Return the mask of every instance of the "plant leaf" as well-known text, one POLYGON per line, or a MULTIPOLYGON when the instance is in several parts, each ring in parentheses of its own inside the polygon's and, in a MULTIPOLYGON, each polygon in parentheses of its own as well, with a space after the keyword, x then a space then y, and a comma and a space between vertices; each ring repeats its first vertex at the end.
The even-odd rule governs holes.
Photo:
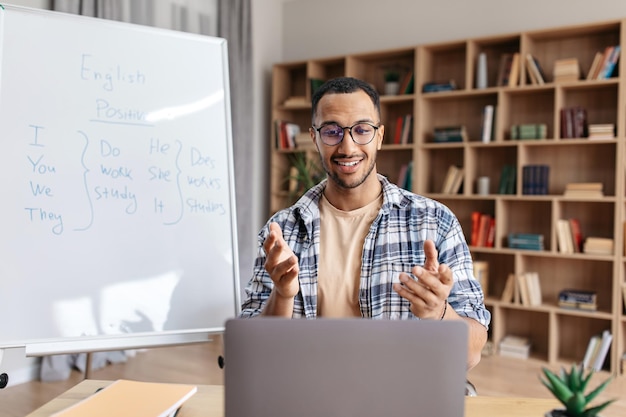
POLYGON ((573 394, 573 393, 565 383, 560 379, 552 372, 548 369, 544 367, 542 369, 549 382, 553 389, 553 394, 562 402, 566 403, 573 394))
POLYGON ((604 409, 609 405, 615 401, 616 400, 609 400, 602 404, 594 407, 592 407, 584 411, 581 415, 581 417, 593 417, 597 416, 598 413, 604 409))
POLYGON ((609 378, 593 390, 593 391, 586 395, 586 399, 587 403, 591 402, 601 391, 605 389, 607 385, 611 382, 612 378, 613 377, 609 377, 609 378))

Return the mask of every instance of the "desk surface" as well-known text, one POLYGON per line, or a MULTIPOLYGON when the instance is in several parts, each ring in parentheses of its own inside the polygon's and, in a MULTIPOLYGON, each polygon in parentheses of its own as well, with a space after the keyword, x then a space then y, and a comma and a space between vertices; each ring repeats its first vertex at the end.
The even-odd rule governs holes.
MULTIPOLYGON (((466 397, 466 408, 465 417, 500 417, 505 415, 509 417, 533 417, 542 416, 548 411, 558 406, 557 400, 549 399, 515 398, 502 397, 466 397)), ((224 387, 220 385, 198 385, 198 392, 185 402, 176 417, 222 417, 224 413, 224 387)), ((28 417, 47 417, 83 399, 98 389, 111 383, 113 381, 85 380, 75 386, 58 397, 27 416, 28 417)))

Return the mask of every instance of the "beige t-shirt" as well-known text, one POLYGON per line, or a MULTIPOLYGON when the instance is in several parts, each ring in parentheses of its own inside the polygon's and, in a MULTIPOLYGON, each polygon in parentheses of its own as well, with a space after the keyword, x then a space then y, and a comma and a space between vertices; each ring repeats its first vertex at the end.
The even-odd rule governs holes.
POLYGON ((325 317, 361 317, 359 298, 359 287, 363 246, 365 238, 373 221, 376 217, 382 204, 382 193, 379 198, 361 208, 351 211, 342 211, 331 205, 323 194, 320 200, 320 216, 321 220, 320 241, 320 252, 318 268, 318 287, 317 302, 318 316, 325 317))

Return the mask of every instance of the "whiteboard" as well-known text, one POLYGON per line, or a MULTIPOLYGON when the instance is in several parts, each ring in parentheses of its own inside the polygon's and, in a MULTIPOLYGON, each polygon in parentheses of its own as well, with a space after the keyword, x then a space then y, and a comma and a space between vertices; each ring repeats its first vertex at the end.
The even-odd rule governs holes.
POLYGON ((239 314, 239 286, 226 40, 68 14, 5 5, 0 11, 0 213, 0 293, 3 316, 0 320, 0 347, 40 346, 29 350, 38 354, 160 345, 208 339, 209 334, 223 330, 225 320, 239 314))

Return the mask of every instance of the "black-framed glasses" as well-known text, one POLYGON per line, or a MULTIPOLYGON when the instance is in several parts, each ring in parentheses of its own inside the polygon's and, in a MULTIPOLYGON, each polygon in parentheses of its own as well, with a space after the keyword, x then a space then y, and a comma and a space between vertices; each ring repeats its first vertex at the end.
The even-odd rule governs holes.
POLYGON ((325 124, 317 128, 315 126, 311 127, 318 132, 323 143, 329 146, 336 146, 343 141, 345 129, 348 129, 350 136, 355 143, 359 145, 368 145, 374 138, 377 131, 381 127, 367 122, 360 122, 351 126, 342 127, 335 123, 331 123, 325 124))

